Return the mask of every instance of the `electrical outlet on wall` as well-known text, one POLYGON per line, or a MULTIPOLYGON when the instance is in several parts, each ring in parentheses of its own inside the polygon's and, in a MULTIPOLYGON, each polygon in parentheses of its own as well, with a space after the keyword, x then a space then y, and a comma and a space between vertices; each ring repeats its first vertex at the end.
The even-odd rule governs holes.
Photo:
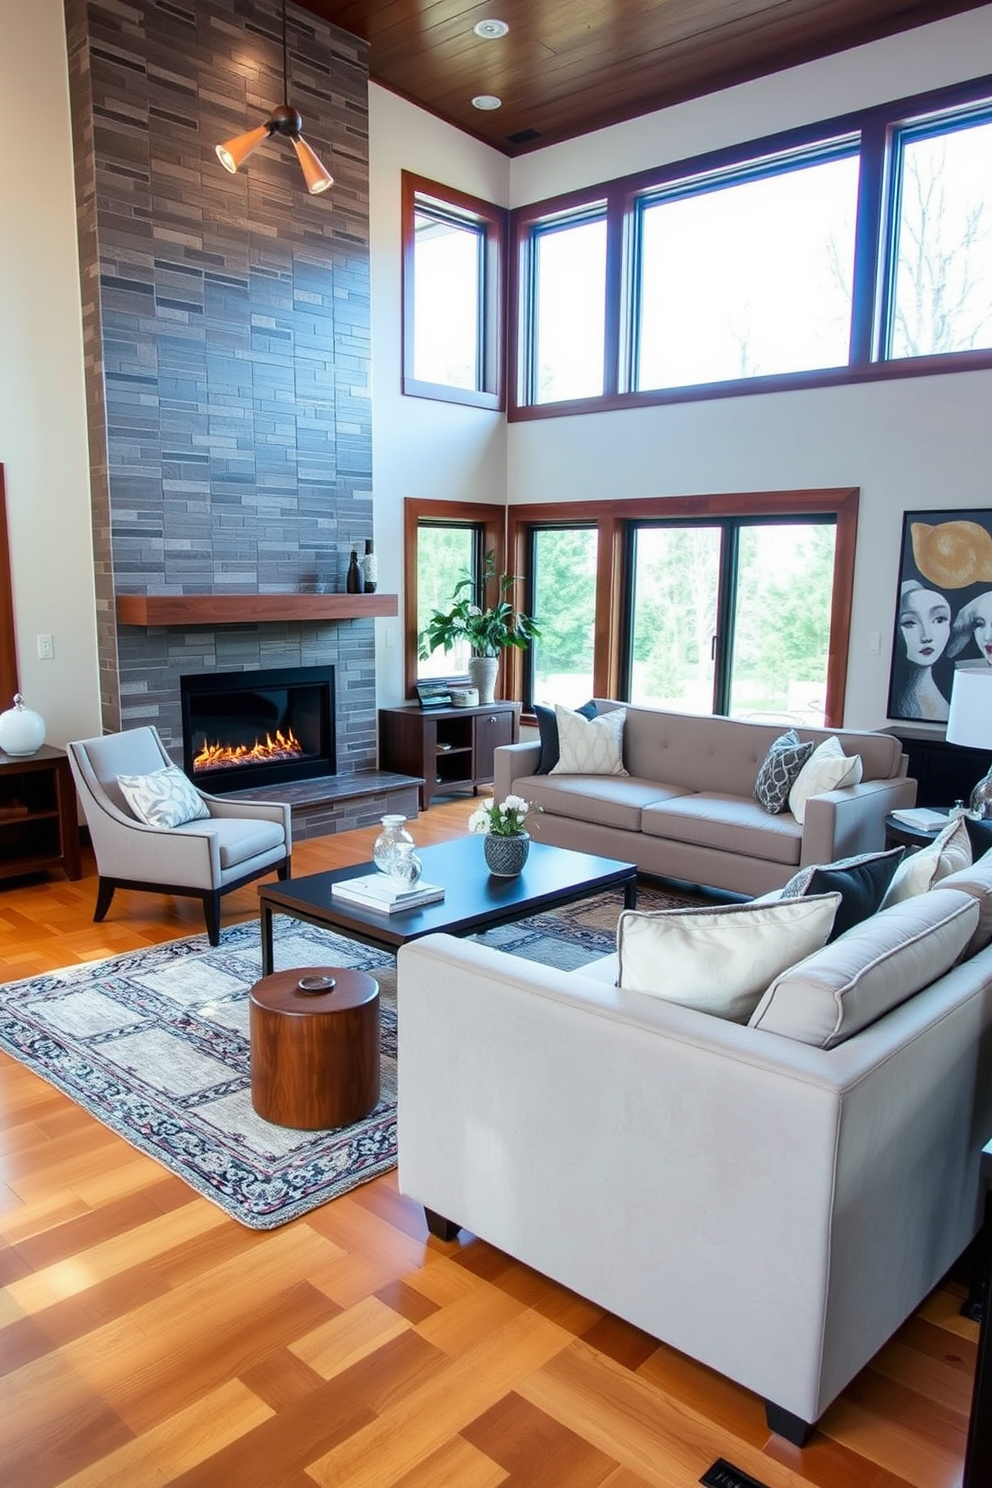
POLYGON ((39 659, 45 660, 54 658, 54 643, 52 634, 39 634, 37 637, 37 649, 39 659))

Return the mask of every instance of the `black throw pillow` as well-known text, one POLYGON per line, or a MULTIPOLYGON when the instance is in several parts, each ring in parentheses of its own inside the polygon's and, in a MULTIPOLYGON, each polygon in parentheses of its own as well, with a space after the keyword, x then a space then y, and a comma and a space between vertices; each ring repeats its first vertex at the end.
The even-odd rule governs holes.
POLYGON ((827 865, 815 868, 805 891, 806 897, 831 892, 839 892, 841 897, 828 943, 877 911, 882 902, 905 850, 900 848, 844 868, 827 865))
MULTIPOLYGON (((541 751, 536 774, 548 774, 558 762, 560 753, 559 732, 555 708, 536 704, 534 708, 540 736, 541 751)), ((597 711, 595 701, 591 700, 580 708, 573 710, 590 721, 596 716, 597 711)))
POLYGON ((977 820, 966 816, 965 822, 971 846, 973 860, 977 860, 992 848, 992 818, 977 820))

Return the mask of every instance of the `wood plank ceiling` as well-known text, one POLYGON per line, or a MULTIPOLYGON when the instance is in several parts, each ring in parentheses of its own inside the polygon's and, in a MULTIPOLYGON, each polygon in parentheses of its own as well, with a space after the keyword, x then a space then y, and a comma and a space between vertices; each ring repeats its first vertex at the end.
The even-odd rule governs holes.
POLYGON ((300 0, 304 7, 369 42, 371 78, 511 157, 646 112, 973 8, 985 0, 300 0), (491 17, 507 22, 510 34, 499 40, 483 40, 472 31, 477 22, 491 17), (502 108, 483 114, 470 101, 481 93, 500 97, 502 108))

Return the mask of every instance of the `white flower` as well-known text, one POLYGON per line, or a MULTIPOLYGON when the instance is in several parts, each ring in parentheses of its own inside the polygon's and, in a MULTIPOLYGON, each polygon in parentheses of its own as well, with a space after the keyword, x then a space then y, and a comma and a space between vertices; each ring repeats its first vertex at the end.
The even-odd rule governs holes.
POLYGON ((511 811, 526 814, 529 809, 529 803, 523 798, 515 794, 511 794, 506 797, 502 804, 502 809, 507 812, 511 811))
POLYGON ((484 806, 479 806, 471 815, 468 821, 468 829, 470 833, 488 833, 490 825, 489 816, 484 806))

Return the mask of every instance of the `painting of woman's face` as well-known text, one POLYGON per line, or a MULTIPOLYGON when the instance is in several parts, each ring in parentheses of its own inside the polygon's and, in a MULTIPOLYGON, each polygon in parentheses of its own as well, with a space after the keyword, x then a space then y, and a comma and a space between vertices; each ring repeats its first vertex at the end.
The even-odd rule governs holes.
MULTIPOLYGON (((942 654, 949 640, 951 613, 947 601, 936 591, 920 587, 911 587, 907 585, 901 599, 899 618, 900 633, 906 648, 907 661, 917 666, 930 667, 942 654)), ((989 637, 992 642, 992 607, 990 607, 989 637)))
POLYGON ((976 645, 987 662, 992 666, 992 589, 978 598, 972 607, 973 619, 973 634, 976 645))

